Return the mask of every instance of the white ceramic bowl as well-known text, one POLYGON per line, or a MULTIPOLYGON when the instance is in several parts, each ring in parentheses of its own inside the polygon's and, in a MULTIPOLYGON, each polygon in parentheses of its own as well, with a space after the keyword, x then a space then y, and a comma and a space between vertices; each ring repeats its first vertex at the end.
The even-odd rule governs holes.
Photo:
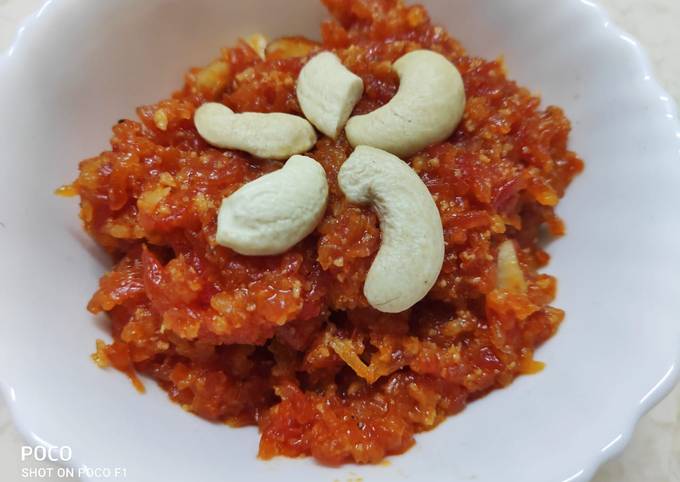
POLYGON ((255 428, 234 429, 209 423, 183 412, 150 382, 148 394, 140 397, 121 373, 100 371, 89 359, 96 338, 109 336, 104 326, 83 309, 105 266, 99 251, 80 229, 74 201, 54 198, 52 189, 75 178, 77 161, 105 149, 113 121, 133 114, 133 107, 163 98, 179 85, 188 66, 204 64, 238 36, 254 32, 316 35, 324 10, 313 0, 195 0, 190 3, 170 0, 52 0, 24 24, 15 42, 0 62, 0 145, 2 149, 0 192, 0 379, 20 430, 32 442, 73 448, 73 466, 126 468, 128 481, 335 480, 361 476, 367 482, 409 480, 548 482, 587 481, 599 464, 622 449, 639 417, 669 391, 677 376, 680 350, 680 301, 677 194, 680 183, 680 129, 672 102, 652 78, 649 65, 636 42, 611 25, 602 11, 587 0, 425 0, 433 18, 450 29, 472 52, 489 57, 504 55, 512 77, 543 95, 545 102, 563 106, 574 125, 571 146, 588 162, 586 172, 575 181, 559 210, 568 225, 569 235, 549 246, 554 259, 547 270, 560 278, 558 305, 568 314, 561 331, 537 353, 548 366, 540 375, 520 378, 508 389, 494 392, 429 433, 419 435, 415 447, 386 466, 325 468, 308 459, 256 460, 258 436, 255 428))

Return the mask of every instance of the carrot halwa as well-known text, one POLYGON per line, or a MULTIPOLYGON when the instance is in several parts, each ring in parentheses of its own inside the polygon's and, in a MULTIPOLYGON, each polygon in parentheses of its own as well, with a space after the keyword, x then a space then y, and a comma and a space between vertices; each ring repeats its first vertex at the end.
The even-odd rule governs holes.
POLYGON ((205 419, 239 425, 257 424, 261 432, 260 457, 311 455, 325 464, 377 463, 387 455, 402 453, 414 443, 414 433, 430 429, 491 389, 508 385, 516 376, 541 369, 532 356, 535 348, 554 334, 565 314, 550 305, 556 290, 556 278, 537 272, 550 258, 539 246, 544 233, 561 236, 565 229, 553 210, 574 176, 583 168, 582 161, 566 147, 571 124, 558 107, 541 108, 539 99, 507 79, 502 62, 471 57, 441 28, 433 25, 422 6, 406 6, 398 0, 323 0, 333 17, 321 25, 321 43, 295 36, 268 44, 264 59, 243 39, 206 67, 189 71, 183 88, 167 100, 138 108, 138 120, 121 120, 114 127, 110 150, 80 163, 80 173, 71 190, 81 196, 80 215, 89 234, 115 257, 116 264, 102 279, 87 308, 93 313, 108 313, 114 342, 97 342, 96 362, 126 372, 140 388, 138 372, 156 380, 174 402, 205 419), (330 191, 328 208, 316 231, 284 254, 266 257, 242 256, 215 243, 216 217, 221 200, 249 181, 281 167, 282 163, 209 147, 192 124, 195 108, 207 101, 221 102, 237 112, 283 112, 302 115, 294 90, 298 73, 310 56, 322 50, 334 51, 348 69, 362 78, 366 89, 353 114, 367 113, 387 103, 398 89, 398 79, 390 64, 416 48, 440 52, 454 63, 464 78, 467 103, 462 123, 449 139, 405 159, 428 187, 440 211, 446 246, 444 265, 433 290, 410 310, 395 315, 370 309, 362 291, 366 274, 380 245, 380 226, 373 210, 348 203, 337 185, 337 172, 352 150, 343 134, 336 141, 322 135, 309 155, 325 167, 330 191), (519 290, 508 289, 499 279, 498 246, 511 239, 521 267, 519 290))

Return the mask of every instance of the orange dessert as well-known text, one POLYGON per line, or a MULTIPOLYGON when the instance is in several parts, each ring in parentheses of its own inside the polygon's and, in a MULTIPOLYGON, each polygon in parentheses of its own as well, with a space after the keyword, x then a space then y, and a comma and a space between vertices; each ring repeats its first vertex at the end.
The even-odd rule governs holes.
POLYGON ((111 149, 80 163, 80 174, 70 188, 80 196, 80 216, 88 233, 115 258, 115 265, 103 278, 87 309, 109 314, 113 343, 98 341, 95 362, 126 372, 140 388, 139 372, 155 380, 181 407, 209 420, 238 425, 257 425, 261 432, 259 457, 311 455, 324 464, 379 463, 386 455, 404 453, 414 442, 414 434, 430 429, 488 391, 509 385, 517 375, 537 372, 542 365, 533 359, 534 349, 555 333, 565 313, 549 305, 556 293, 556 278, 537 271, 550 260, 540 243, 544 232, 558 237, 565 229, 553 210, 574 176, 584 168, 581 160, 566 148, 571 125, 558 107, 541 108, 539 99, 507 78, 502 61, 489 61, 467 55, 459 43, 431 22, 423 6, 407 6, 398 0, 323 0, 333 18, 321 24, 321 43, 295 36, 269 43, 263 59, 247 41, 239 41, 206 67, 189 70, 183 88, 168 99, 138 108, 138 120, 121 120, 114 126, 111 149), (244 184, 281 167, 283 162, 257 158, 243 152, 213 148, 198 135, 192 119, 196 108, 207 101, 220 102, 236 112, 280 112, 302 115, 295 91, 297 75, 312 55, 330 50, 364 83, 364 90, 353 115, 368 113, 390 101, 400 84, 390 65, 404 53, 423 48, 445 55, 462 74, 467 100, 462 121, 451 137, 404 159, 426 184, 439 211, 444 232, 445 258, 439 277, 427 296, 407 311, 393 315, 371 309, 361 289, 381 241, 378 217, 370 207, 348 203, 338 185, 337 172, 353 150, 343 133, 335 140, 321 135, 308 155, 323 166, 328 180, 328 207, 314 232, 285 253, 274 256, 243 256, 215 243, 217 214, 221 201, 244 184))

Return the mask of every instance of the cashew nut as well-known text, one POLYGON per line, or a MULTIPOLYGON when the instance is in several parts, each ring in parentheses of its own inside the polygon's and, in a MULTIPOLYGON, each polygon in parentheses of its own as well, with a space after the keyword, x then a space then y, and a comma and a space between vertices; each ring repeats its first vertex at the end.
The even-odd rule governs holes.
POLYGON ((462 118, 465 105, 465 93, 462 78, 456 67, 442 55, 428 50, 417 50, 404 55, 394 63, 393 67, 400 79, 400 86, 394 97, 385 105, 367 114, 351 117, 346 126, 347 138, 352 145, 368 145, 382 149, 401 157, 407 157, 430 145, 444 140, 452 134, 462 118))
POLYGON ((527 289, 526 282, 518 260, 515 248, 512 240, 508 239, 499 245, 497 260, 497 288, 515 293, 526 293, 527 289))
POLYGON ((315 160, 305 156, 295 155, 290 158, 281 169, 265 175, 243 186, 222 201, 218 216, 216 240, 218 244, 230 248, 243 255, 273 255, 283 253, 303 239, 313 231, 325 212, 328 194, 328 186, 325 172, 322 166, 315 160))
POLYGON ((235 149, 245 151, 257 157, 281 160, 287 159, 292 155, 308 151, 312 148, 316 141, 316 134, 312 125, 305 119, 301 117, 283 113, 258 113, 252 112, 235 114, 232 110, 220 103, 205 103, 196 110, 194 117, 194 123, 200 135, 210 144, 220 148, 235 149))
POLYGON ((330 52, 321 52, 308 61, 299 74, 297 85, 297 97, 305 117, 321 132, 334 139, 338 136, 363 92, 363 83, 362 79, 347 69, 336 55, 330 52))
POLYGON ((377 212, 381 230, 381 246, 366 277, 364 293, 370 305, 382 312, 395 313, 404 311, 423 298, 434 284, 442 267, 444 256, 444 243, 442 223, 439 212, 427 188, 418 175, 403 161, 390 153, 368 146, 358 146, 341 167, 338 177, 339 186, 349 201, 361 204, 372 204, 377 212))
POLYGON ((264 35, 259 33, 254 33, 243 40, 256 52, 259 57, 263 60, 265 59, 265 51, 267 46, 269 42, 268 38, 264 35))
POLYGON ((313 51, 321 46, 318 43, 304 37, 298 36, 294 36, 292 37, 281 37, 269 43, 266 47, 265 52, 265 56, 267 60, 275 59, 277 60, 307 56, 313 51))

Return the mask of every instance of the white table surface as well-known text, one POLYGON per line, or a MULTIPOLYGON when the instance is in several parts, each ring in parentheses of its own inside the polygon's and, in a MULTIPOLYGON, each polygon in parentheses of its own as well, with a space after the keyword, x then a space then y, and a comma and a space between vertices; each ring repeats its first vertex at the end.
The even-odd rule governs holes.
MULTIPOLYGON (((593 482, 680 482, 680 386, 641 421, 630 444, 621 456, 605 465, 599 472, 593 482)), ((658 78, 680 103, 680 0, 600 0, 601 4, 608 9, 613 20, 639 40, 646 48, 654 64, 658 78)), ((42 466, 34 461, 22 465, 20 458, 21 438, 15 429, 7 411, 4 401, 0 400, 0 481, 9 482, 28 480, 70 480, 56 477, 36 479, 22 477, 22 469, 42 466)), ((43 0, 0 0, 0 50, 8 46, 20 21, 40 4, 43 0)))

